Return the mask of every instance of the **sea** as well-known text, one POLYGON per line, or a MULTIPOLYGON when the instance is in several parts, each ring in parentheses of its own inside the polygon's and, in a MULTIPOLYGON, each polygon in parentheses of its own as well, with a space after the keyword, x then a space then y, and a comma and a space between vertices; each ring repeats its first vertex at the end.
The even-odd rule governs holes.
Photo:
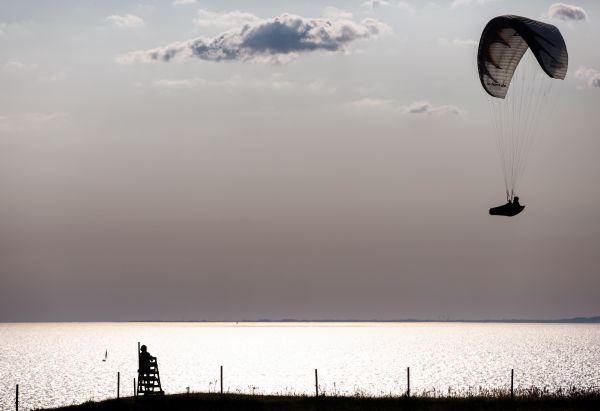
POLYGON ((600 384, 600 324, 432 323, 241 323, 68 323, 0 324, 0 410, 14 410, 17 383, 19 387, 19 409, 24 410, 67 405, 116 397, 119 378, 119 395, 133 396, 137 367, 138 343, 146 345, 150 354, 157 357, 163 391, 167 393, 204 392, 220 392, 222 371, 224 392, 255 394, 297 394, 314 395, 317 387, 321 395, 350 395, 393 396, 406 394, 409 375, 411 395, 459 395, 510 389, 512 369, 515 389, 537 388, 552 391, 563 389, 596 389, 600 384))

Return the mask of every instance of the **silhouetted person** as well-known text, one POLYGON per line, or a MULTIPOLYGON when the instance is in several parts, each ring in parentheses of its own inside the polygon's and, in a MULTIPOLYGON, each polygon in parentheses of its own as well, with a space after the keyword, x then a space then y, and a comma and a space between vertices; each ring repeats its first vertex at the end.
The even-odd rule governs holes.
POLYGON ((515 196, 512 200, 509 198, 507 199, 507 203, 501 206, 495 207, 490 209, 489 212, 490 215, 498 215, 510 217, 514 216, 522 212, 525 207, 521 205, 519 201, 519 197, 515 196))
POLYGON ((153 358, 147 350, 147 346, 143 345, 142 344, 139 356, 139 373, 144 374, 148 374, 149 372, 151 359, 153 359, 153 358))
POLYGON ((139 355, 138 382, 137 391, 138 395, 163 395, 164 393, 161 387, 160 377, 158 369, 158 365, 156 357, 151 356, 145 345, 141 345, 139 355))

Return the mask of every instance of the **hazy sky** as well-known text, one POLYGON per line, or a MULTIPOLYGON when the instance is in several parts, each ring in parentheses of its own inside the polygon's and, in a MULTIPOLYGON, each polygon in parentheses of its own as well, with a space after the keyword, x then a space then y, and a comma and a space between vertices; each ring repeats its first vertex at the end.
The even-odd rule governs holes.
POLYGON ((600 52, 600 3, 587 1, 551 9, 552 1, 465 0, 445 1, 115 1, 18 1, 0 3, 0 320, 228 320, 270 318, 322 319, 475 318, 545 318, 600 314, 600 52), (527 211, 512 219, 488 216, 488 208, 504 202, 504 185, 486 97, 477 77, 476 58, 478 37, 489 19, 499 14, 516 14, 551 22, 561 29, 570 53, 568 78, 554 89, 557 105, 532 153, 519 193, 527 211), (301 36, 305 26, 313 27, 312 37, 301 36))

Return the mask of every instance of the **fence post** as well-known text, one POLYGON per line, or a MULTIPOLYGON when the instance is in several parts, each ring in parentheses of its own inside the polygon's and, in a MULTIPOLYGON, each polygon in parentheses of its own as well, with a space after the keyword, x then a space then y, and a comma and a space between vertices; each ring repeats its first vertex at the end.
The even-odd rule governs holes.
POLYGON ((117 399, 121 398, 120 397, 120 372, 118 372, 117 375, 117 399))
POLYGON ((133 381, 133 391, 134 397, 137 397, 137 390, 136 383, 136 379, 134 376, 133 381))
POLYGON ((316 368, 315 371, 315 396, 317 397, 319 396, 318 381, 318 372, 316 368))
POLYGON ((223 367, 221 364, 220 369, 220 394, 223 395, 223 367))
POLYGON ((15 403, 16 411, 18 411, 19 407, 19 384, 16 384, 16 392, 15 403))
POLYGON ((514 399, 514 369, 511 369, 511 400, 514 399))
POLYGON ((407 367, 407 394, 406 394, 409 399, 410 397, 410 367, 407 367))

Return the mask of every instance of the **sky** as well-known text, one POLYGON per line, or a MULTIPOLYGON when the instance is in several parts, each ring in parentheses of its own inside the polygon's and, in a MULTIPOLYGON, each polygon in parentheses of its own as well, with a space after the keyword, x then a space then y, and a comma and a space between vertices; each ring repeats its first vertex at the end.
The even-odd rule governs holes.
POLYGON ((600 161, 600 52, 600 3, 591 1, 563 4, 547 1, 473 0, 435 1, 151 1, 17 1, 1 2, 0 8, 0 321, 225 320, 285 319, 444 319, 559 318, 600 315, 600 161), (526 211, 512 219, 488 216, 488 209, 505 202, 504 183, 488 103, 476 70, 477 45, 483 28, 492 17, 512 13, 551 23, 560 28, 570 53, 567 77, 553 88, 556 107, 543 123, 518 190, 526 211))

